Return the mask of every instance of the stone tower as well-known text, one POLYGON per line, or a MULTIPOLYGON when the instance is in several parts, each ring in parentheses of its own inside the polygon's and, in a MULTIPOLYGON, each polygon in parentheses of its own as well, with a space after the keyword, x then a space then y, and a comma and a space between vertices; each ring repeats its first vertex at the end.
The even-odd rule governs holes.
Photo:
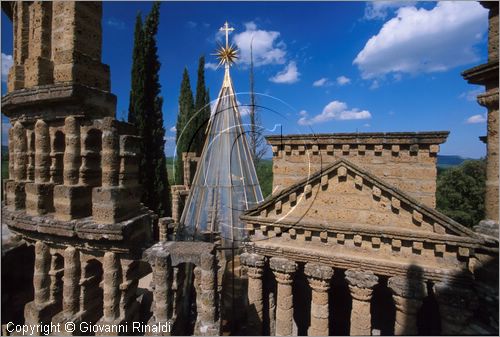
POLYGON ((141 275, 140 260, 143 246, 150 242, 153 214, 140 204, 140 187, 137 180, 137 146, 139 140, 132 125, 115 120, 116 97, 110 92, 110 66, 101 63, 102 34, 101 30, 102 2, 20 2, 2 3, 2 7, 13 23, 14 39, 14 62, 8 76, 8 92, 2 99, 2 109, 12 126, 9 132, 9 179, 5 181, 4 191, 3 220, 11 230, 21 235, 25 241, 35 246, 34 300, 25 306, 26 324, 71 321, 84 321, 105 324, 131 321, 137 313, 136 288, 141 275))
POLYGON ((479 104, 487 109, 487 134, 486 139, 487 151, 486 172, 485 219, 494 220, 498 225, 499 219, 499 118, 499 22, 498 12, 499 8, 498 2, 494 1, 484 1, 480 3, 489 10, 488 47, 488 61, 485 63, 464 71, 462 75, 469 83, 483 85, 485 86, 485 92, 478 95, 477 100, 479 104))

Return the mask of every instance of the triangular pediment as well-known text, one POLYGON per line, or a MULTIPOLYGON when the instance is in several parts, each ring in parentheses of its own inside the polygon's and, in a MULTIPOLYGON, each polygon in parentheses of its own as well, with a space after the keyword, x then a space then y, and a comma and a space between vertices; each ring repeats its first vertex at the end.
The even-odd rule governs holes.
POLYGON ((258 206, 246 212, 241 219, 248 223, 277 224, 313 229, 324 228, 325 230, 346 229, 353 231, 387 234, 396 233, 400 235, 418 237, 439 240, 456 236, 481 242, 482 238, 474 232, 441 213, 423 204, 377 177, 344 159, 340 159, 334 163, 291 186, 271 196, 258 206))

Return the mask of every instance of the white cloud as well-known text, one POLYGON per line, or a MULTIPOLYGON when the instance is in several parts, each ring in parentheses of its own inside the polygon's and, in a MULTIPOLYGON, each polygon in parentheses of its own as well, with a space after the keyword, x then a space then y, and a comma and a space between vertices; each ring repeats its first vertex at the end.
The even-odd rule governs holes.
POLYGON ((484 92, 484 89, 482 88, 476 88, 460 94, 459 98, 465 99, 468 101, 475 101, 478 95, 484 92))
POLYGON ((13 64, 13 59, 12 55, 8 55, 3 53, 1 53, 1 81, 3 82, 7 82, 8 74, 9 70, 13 64))
POLYGON ((468 118, 465 123, 468 124, 472 124, 485 123, 487 120, 486 114, 477 114, 468 118))
POLYGON ((297 82, 299 79, 300 73, 297 68, 296 63, 295 61, 291 61, 281 72, 279 72, 274 76, 269 79, 271 82, 278 83, 282 83, 291 84, 297 82))
POLYGON ((250 54, 251 46, 252 45, 253 58, 255 67, 271 64, 282 64, 286 63, 286 46, 284 42, 280 40, 280 32, 274 31, 259 30, 254 22, 249 22, 245 24, 246 30, 238 34, 235 34, 233 39, 239 50, 239 58, 238 62, 249 65, 251 60, 250 54))
POLYGON ((329 78, 321 78, 321 79, 314 81, 313 84, 314 87, 322 87, 331 85, 331 82, 327 79, 329 78))
POLYGON ((323 109, 321 113, 311 118, 308 118, 308 114, 306 113, 301 114, 302 117, 298 120, 298 125, 309 125, 326 122, 332 120, 354 120, 371 119, 371 113, 366 110, 360 110, 356 108, 352 109, 348 109, 347 104, 343 102, 335 100, 327 104, 323 109))
POLYGON ((214 63, 209 62, 205 63, 205 69, 217 70, 217 64, 215 63, 214 63))
POLYGON ((112 27, 119 30, 122 30, 126 28, 125 22, 113 17, 110 17, 106 22, 108 26, 112 27))
POLYGON ((246 103, 244 104, 237 100, 238 107, 239 113, 240 111, 240 116, 246 116, 250 114, 250 108, 249 104, 246 103))
POLYGON ((337 77, 336 81, 338 85, 342 86, 350 83, 351 81, 352 80, 347 77, 342 75, 342 76, 337 77))
POLYGON ((389 14, 391 12, 401 7, 412 6, 417 2, 413 1, 369 1, 365 7, 364 18, 368 20, 381 19, 385 19, 389 14))
POLYGON ((380 85, 379 84, 378 80, 373 80, 369 88, 370 90, 374 90, 379 88, 380 85))
POLYGON ((372 127, 371 126, 371 124, 367 123, 363 124, 363 127, 368 128, 372 127))
POLYGON ((196 23, 198 22, 191 21, 187 21, 186 24, 187 27, 192 29, 196 28, 198 24, 196 23))
POLYGON ((477 2, 469 1, 454 2, 443 1, 437 3, 433 9, 429 10, 413 7, 405 7, 398 9, 396 17, 386 22, 377 35, 371 37, 352 63, 357 65, 364 79, 370 79, 383 76, 389 73, 407 73, 412 74, 445 71, 454 67, 478 61, 479 57, 473 46, 480 41, 487 30, 487 21, 488 11, 477 2))
POLYGON ((169 130, 170 132, 174 132, 175 133, 177 131, 176 126, 172 126, 169 130))

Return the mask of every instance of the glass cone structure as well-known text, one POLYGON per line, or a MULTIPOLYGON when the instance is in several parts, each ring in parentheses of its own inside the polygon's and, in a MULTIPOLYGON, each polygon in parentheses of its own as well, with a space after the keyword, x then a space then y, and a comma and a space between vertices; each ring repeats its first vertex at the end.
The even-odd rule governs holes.
POLYGON ((225 66, 224 82, 221 89, 207 129, 207 136, 184 210, 181 217, 181 232, 184 240, 202 240, 208 233, 219 232, 224 247, 238 247, 238 243, 245 239, 246 234, 239 216, 245 211, 263 200, 262 194, 245 132, 242 123, 230 74, 228 61, 225 66))

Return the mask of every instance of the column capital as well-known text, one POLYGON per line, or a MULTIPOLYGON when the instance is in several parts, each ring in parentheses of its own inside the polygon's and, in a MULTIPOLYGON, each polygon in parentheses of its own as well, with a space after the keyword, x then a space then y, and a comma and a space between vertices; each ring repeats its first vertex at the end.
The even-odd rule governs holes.
POLYGON ((304 269, 304 273, 308 278, 309 284, 312 289, 316 291, 322 292, 326 292, 330 287, 330 280, 334 273, 333 268, 327 266, 311 263, 307 263, 304 269))
POLYGON ((296 263, 284 258, 280 258, 274 257, 270 259, 270 266, 274 273, 276 278, 276 282, 283 284, 291 284, 293 280, 292 279, 292 274, 296 271, 297 265, 296 263))
POLYGON ((402 276, 395 276, 390 278, 389 279, 387 285, 392 291, 394 295, 406 298, 419 300, 425 298, 427 295, 427 291, 425 282, 423 280, 419 279, 410 278, 402 276))
POLYGON ((363 288, 370 289, 374 287, 378 282, 378 277, 371 271, 367 271, 360 269, 350 269, 345 271, 345 278, 349 285, 359 288, 363 288))
POLYGON ((290 274, 294 273, 295 272, 297 268, 297 264, 293 261, 287 260, 289 259, 283 258, 274 257, 270 259, 270 267, 273 271, 281 273, 290 274))
POLYGON ((244 253, 240 255, 240 262, 244 265, 248 267, 254 267, 263 268, 265 263, 265 257, 261 255, 253 253, 244 253))

